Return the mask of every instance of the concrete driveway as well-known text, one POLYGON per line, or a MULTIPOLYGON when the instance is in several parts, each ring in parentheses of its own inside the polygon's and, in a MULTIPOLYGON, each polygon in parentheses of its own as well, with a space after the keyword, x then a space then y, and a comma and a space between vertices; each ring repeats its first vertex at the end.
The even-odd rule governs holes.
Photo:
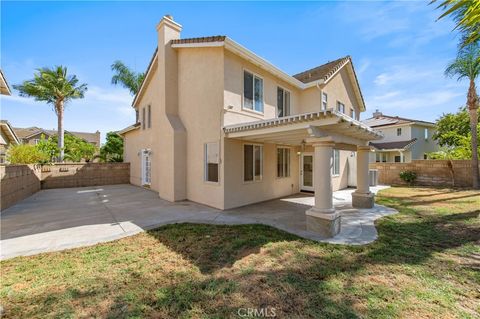
POLYGON ((357 210, 351 208, 349 201, 352 190, 345 190, 334 193, 334 204, 342 213, 342 232, 333 238, 326 239, 306 230, 305 211, 313 205, 313 196, 309 194, 297 194, 281 199, 274 200, 226 211, 222 211, 187 201, 173 203, 160 199, 157 193, 131 185, 113 185, 109 186, 43 190, 9 208, 1 212, 1 259, 91 245, 121 238, 163 225, 182 222, 220 224, 238 224, 259 223, 269 225, 306 238, 325 242, 349 244, 364 244, 375 240, 377 236, 373 221, 380 217, 397 212, 381 205, 369 210, 357 210))

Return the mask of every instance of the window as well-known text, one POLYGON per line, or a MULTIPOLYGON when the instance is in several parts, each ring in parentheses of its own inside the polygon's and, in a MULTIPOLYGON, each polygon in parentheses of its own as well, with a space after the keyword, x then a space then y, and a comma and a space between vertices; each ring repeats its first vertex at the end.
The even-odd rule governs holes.
POLYGON ((34 139, 33 141, 36 146, 39 142, 41 140, 39 139, 34 139))
POLYGON ((290 177, 290 149, 288 148, 277 148, 277 177, 290 177))
POLYGON ((397 136, 401 136, 402 132, 402 128, 397 128, 397 136))
POLYGON ((214 142, 212 143, 205 143, 205 173, 204 175, 205 181, 212 182, 219 182, 219 142, 214 142))
POLYGON ((326 110, 327 108, 328 97, 327 93, 323 92, 322 93, 322 110, 326 110))
POLYGON ((337 101, 337 107, 338 111, 344 114, 345 114, 345 105, 342 103, 337 101))
POLYGON ((356 116, 355 111, 352 107, 351 112, 351 118, 356 119, 356 116))
POLYGON ((147 117, 148 115, 148 128, 151 128, 151 105, 148 105, 147 108, 148 112, 147 117))
POLYGON ((387 162, 387 154, 385 153, 376 153, 376 162, 385 162, 383 163, 387 162))
POLYGON ((424 130, 424 137, 426 141, 428 138, 428 130, 426 127, 424 130))
POLYGON ((277 90, 277 117, 282 117, 291 115, 290 114, 290 92, 278 87, 277 90))
POLYGON ((244 182, 253 181, 259 181, 262 179, 263 159, 263 146, 250 144, 244 144, 244 182))
POLYGON ((145 112, 145 108, 142 108, 142 128, 144 131, 145 127, 145 123, 146 117, 145 119, 146 115, 145 112))
POLYGON ((139 112, 137 108, 135 111, 136 121, 134 122, 138 123, 139 121, 139 112))
POLYGON ((243 107, 249 109, 259 112, 263 112, 263 80, 255 75, 247 71, 244 71, 244 100, 243 107))
POLYGON ((335 149, 333 151, 333 170, 332 174, 335 176, 340 174, 340 154, 339 150, 335 149))
POLYGON ((397 155, 394 157, 394 161, 397 163, 400 163, 401 161, 401 156, 397 155))

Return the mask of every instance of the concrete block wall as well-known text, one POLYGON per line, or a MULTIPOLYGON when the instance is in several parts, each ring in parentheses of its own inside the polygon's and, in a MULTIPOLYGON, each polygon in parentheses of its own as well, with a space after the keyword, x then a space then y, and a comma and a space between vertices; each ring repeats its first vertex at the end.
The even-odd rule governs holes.
POLYGON ((0 165, 0 175, 1 179, 0 186, 0 210, 8 208, 17 202, 30 196, 41 189, 41 169, 39 165, 0 165))
POLYGON ((17 202, 30 196, 41 189, 80 187, 119 184, 129 184, 130 174, 130 163, 70 163, 66 164, 42 165, 0 165, 1 182, 0 195, 1 200, 0 205, 0 209, 3 210, 11 206, 17 202))
POLYGON ((472 187, 472 170, 471 161, 467 160, 414 160, 409 163, 370 163, 370 169, 377 169, 379 176, 378 183, 389 185, 403 185, 407 184, 399 177, 400 172, 405 171, 413 171, 417 173, 416 185, 427 186, 463 187, 472 187))
POLYGON ((62 188, 94 186, 120 184, 129 184, 130 174, 130 167, 129 163, 77 163, 73 164, 64 164, 46 165, 42 166, 42 174, 41 189, 62 188))

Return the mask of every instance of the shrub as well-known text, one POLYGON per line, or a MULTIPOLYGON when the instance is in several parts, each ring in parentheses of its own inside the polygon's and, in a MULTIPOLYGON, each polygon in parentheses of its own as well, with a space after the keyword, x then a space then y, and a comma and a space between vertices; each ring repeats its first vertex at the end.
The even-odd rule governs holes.
POLYGON ((43 152, 39 150, 36 146, 28 144, 22 144, 16 145, 10 147, 7 152, 7 161, 11 164, 30 164, 45 163, 49 161, 49 156, 43 152))
POLYGON ((402 171, 399 175, 401 179, 410 185, 413 185, 417 177, 417 176, 416 172, 412 171, 402 171))

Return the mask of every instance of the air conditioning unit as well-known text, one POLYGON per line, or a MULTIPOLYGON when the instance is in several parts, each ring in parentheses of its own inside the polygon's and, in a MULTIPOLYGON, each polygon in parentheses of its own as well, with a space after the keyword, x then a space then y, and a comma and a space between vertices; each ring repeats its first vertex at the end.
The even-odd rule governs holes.
POLYGON ((369 186, 377 186, 378 184, 378 170, 374 169, 370 170, 369 171, 369 186))

